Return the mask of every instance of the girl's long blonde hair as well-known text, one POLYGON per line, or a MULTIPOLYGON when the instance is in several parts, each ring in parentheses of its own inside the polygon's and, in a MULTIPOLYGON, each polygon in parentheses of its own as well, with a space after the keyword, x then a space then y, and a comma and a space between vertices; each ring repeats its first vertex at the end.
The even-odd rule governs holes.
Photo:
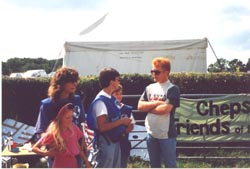
MULTIPOLYGON (((48 125, 47 133, 52 135, 54 140, 57 147, 60 147, 60 151, 66 150, 66 146, 65 141, 62 136, 61 132, 62 126, 61 121, 64 116, 68 111, 72 111, 74 109, 74 105, 71 103, 67 103, 60 109, 55 119, 51 122, 49 126, 48 125)), ((71 132, 72 133, 71 136, 74 134, 74 129, 73 131, 72 125, 69 129, 71 132)))

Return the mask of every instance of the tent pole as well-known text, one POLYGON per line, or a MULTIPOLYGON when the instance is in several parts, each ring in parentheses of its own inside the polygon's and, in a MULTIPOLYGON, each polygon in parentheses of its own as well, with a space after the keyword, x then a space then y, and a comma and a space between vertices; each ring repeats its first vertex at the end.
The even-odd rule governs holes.
POLYGON ((209 40, 207 39, 209 45, 212 50, 213 53, 216 58, 216 59, 218 63, 222 70, 222 64, 221 66, 220 61, 217 56, 209 40))

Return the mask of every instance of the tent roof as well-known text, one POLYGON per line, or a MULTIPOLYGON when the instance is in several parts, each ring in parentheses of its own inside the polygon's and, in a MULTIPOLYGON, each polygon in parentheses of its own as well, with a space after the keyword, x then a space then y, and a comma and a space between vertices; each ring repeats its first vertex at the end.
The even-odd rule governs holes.
POLYGON ((71 41, 65 42, 65 51, 72 51, 70 52, 78 51, 82 51, 86 49, 91 50, 89 49, 98 50, 103 50, 122 51, 126 50, 133 51, 140 51, 161 50, 172 50, 180 48, 207 48, 207 39, 205 38, 203 39, 197 39, 181 40, 177 40, 147 41, 117 41, 87 42, 81 42, 71 41))

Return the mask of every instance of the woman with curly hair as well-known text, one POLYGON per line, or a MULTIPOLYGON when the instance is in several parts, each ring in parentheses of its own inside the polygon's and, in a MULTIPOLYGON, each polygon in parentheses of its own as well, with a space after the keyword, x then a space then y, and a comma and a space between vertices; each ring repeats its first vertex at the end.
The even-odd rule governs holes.
MULTIPOLYGON (((60 108, 67 103, 73 103, 74 105, 73 123, 76 125, 82 130, 82 126, 81 125, 85 120, 85 113, 81 97, 80 96, 75 94, 76 88, 79 80, 79 76, 78 72, 74 69, 66 67, 62 67, 56 71, 53 77, 50 82, 50 85, 48 89, 48 95, 49 97, 42 100, 40 104, 39 113, 37 121, 35 128, 35 136, 37 141, 40 137, 41 137, 48 127, 52 120, 54 120, 60 108)), ((82 139, 82 143, 84 150, 85 154, 87 154, 87 150, 86 146, 85 139, 82 139)), ((51 167, 52 163, 52 159, 50 157, 48 160, 48 167, 51 167)), ((78 158, 77 156, 79 163, 79 167, 82 167, 82 161, 79 156, 78 158)))

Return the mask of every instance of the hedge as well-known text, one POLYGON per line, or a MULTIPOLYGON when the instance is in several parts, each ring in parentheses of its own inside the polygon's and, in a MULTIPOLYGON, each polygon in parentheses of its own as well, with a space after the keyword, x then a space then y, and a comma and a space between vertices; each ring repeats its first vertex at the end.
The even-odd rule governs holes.
MULTIPOLYGON (((8 118, 13 118, 29 125, 35 126, 38 114, 39 106, 41 100, 47 97, 47 91, 49 84, 50 78, 28 78, 30 79, 16 78, 2 77, 2 121, 8 118)), ((171 81, 180 87, 181 94, 227 94, 250 93, 250 73, 173 73, 169 76, 171 81)), ((129 95, 136 95, 141 94, 147 85, 153 82, 152 76, 147 75, 131 74, 133 75, 123 74, 121 77, 121 83, 124 87, 124 94, 129 95)), ((82 95, 84 106, 86 110, 93 99, 100 89, 97 76, 87 76, 85 77, 81 77, 76 93, 82 95)), ((134 99, 133 103, 129 103, 136 107, 138 101, 134 99)))

